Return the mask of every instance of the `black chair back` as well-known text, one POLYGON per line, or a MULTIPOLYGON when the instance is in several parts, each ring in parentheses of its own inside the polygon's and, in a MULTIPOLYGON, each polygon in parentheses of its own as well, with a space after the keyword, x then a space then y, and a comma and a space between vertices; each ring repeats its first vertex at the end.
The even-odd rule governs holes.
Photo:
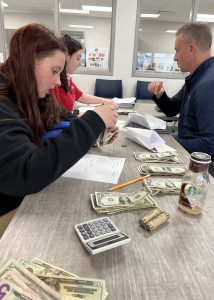
POLYGON ((151 82, 145 81, 139 81, 138 79, 136 87, 136 91, 135 96, 137 100, 142 99, 142 100, 145 99, 153 99, 153 93, 150 93, 148 90, 148 84, 151 82))
POLYGON ((100 97, 107 98, 111 98, 111 99, 115 97, 119 98, 123 98, 122 80, 114 80, 100 79, 96 79, 95 86, 94 95, 100 97))

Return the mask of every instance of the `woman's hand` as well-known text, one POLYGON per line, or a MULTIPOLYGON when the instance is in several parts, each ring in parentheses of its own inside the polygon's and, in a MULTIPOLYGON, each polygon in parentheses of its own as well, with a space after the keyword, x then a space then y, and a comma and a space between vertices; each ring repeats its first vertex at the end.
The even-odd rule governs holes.
POLYGON ((117 129, 116 126, 118 114, 116 110, 117 110, 118 106, 114 103, 110 105, 104 105, 106 104, 96 107, 94 111, 100 116, 105 124, 107 130, 108 129, 109 131, 113 131, 117 129))

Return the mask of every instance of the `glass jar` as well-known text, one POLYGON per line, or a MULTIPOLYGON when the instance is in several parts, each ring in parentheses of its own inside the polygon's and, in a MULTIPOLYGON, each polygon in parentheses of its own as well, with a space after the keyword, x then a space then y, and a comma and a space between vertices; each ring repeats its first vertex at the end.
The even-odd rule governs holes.
POLYGON ((204 203, 206 196, 208 185, 210 183, 208 169, 209 165, 211 161, 211 156, 205 153, 197 152, 192 152, 190 160, 189 168, 183 178, 180 192, 179 203, 178 207, 183 211, 190 214, 196 215, 201 213, 203 209, 204 203))

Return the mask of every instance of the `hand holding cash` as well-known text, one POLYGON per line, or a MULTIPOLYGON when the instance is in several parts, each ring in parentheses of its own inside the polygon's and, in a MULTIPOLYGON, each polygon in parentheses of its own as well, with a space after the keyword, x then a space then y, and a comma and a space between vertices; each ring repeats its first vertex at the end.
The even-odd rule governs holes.
POLYGON ((102 133, 101 133, 97 140, 96 145, 99 148, 107 144, 113 143, 112 142, 116 139, 117 139, 119 132, 119 130, 111 131, 106 130, 102 133))

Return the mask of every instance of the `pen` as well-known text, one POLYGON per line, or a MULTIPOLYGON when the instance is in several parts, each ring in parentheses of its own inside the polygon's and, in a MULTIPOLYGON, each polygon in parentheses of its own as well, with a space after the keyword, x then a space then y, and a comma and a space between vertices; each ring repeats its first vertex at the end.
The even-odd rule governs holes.
POLYGON ((123 187, 131 184, 145 179, 151 176, 149 175, 151 174, 148 174, 142 177, 138 178, 137 178, 127 182, 120 184, 109 189, 109 191, 112 191, 123 187))

